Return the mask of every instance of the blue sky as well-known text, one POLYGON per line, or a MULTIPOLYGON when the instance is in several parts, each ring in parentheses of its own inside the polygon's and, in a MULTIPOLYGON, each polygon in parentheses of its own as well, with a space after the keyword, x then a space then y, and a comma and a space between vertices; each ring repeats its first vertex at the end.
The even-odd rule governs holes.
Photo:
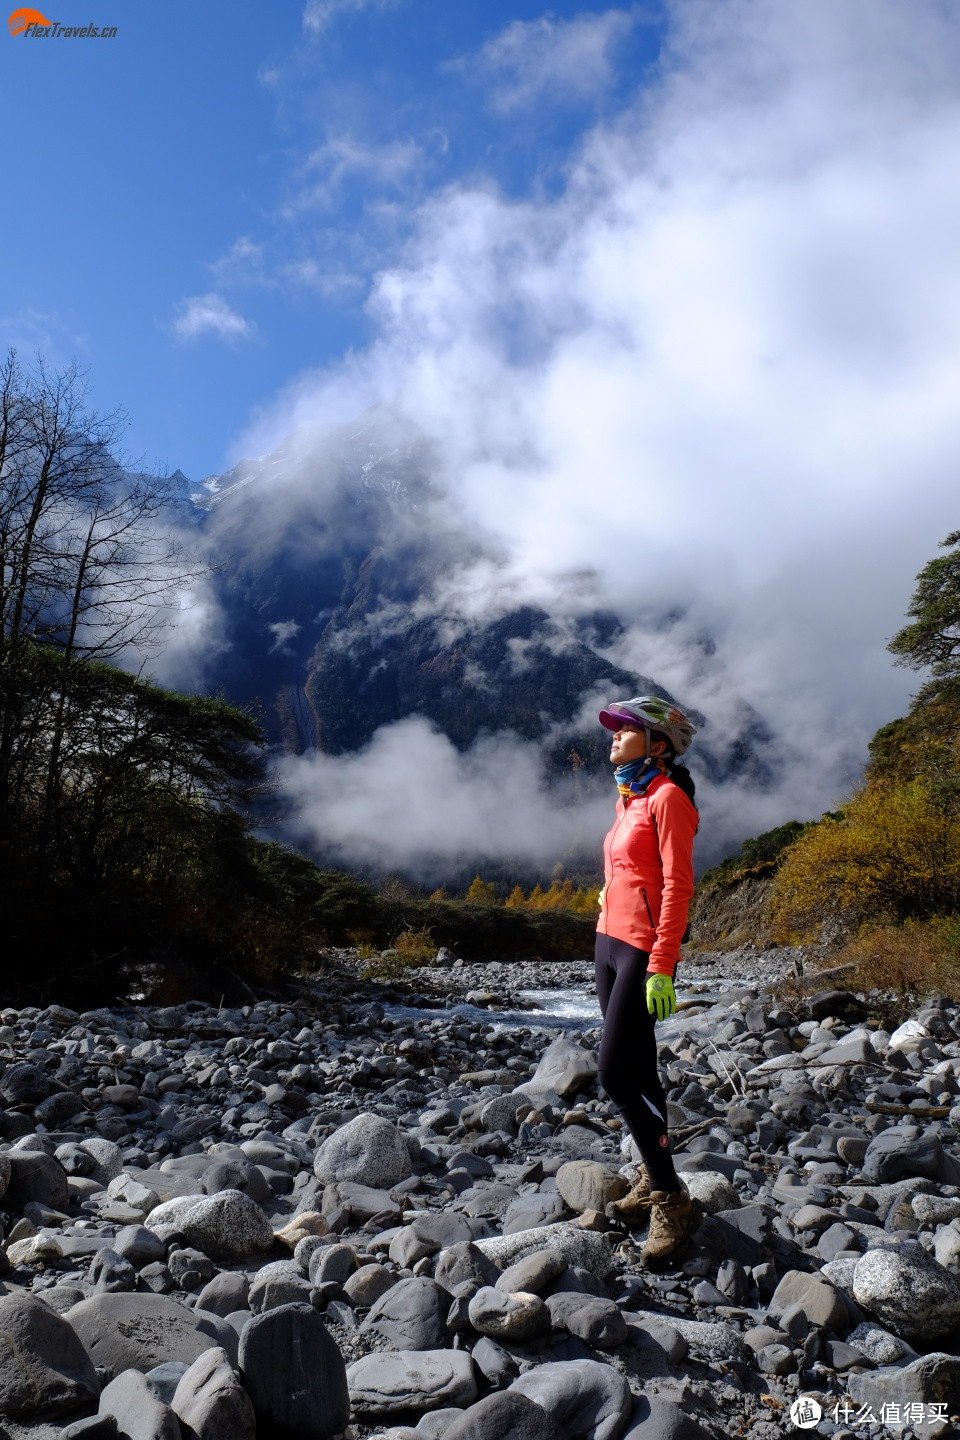
POLYGON ((2 38, 2 133, 27 138, 15 147, 16 206, 6 206, 0 244, 5 285, 0 293, 0 344, 61 363, 75 357, 88 369, 97 406, 124 406, 131 419, 126 441, 133 456, 201 478, 236 459, 236 442, 253 414, 296 376, 366 344, 372 332, 365 308, 371 276, 400 255, 419 203, 455 182, 495 186, 511 197, 557 193, 563 187, 568 159, 584 130, 628 95, 655 61, 661 33, 652 10, 587 11, 562 2, 547 13, 531 0, 325 0, 264 6, 233 1, 61 0, 41 13, 60 24, 116 24, 113 40, 2 38), (530 63, 531 45, 543 53, 541 69, 530 63))
MULTIPOLYGON (((208 0, 67 0, 47 19, 119 26, 114 41, 0 39, 4 130, 14 182, 1 229, 0 343, 88 365, 97 405, 128 409, 130 454, 200 479, 295 435, 285 464, 247 493, 243 538, 269 563, 269 544, 322 507, 324 437, 376 406, 436 456, 437 516, 491 542, 431 597, 452 626, 534 602, 565 624, 596 605, 614 607, 627 623, 609 658, 660 681, 710 720, 713 735, 736 734, 747 702, 779 736, 782 785, 766 795, 717 796, 710 824, 749 834, 837 803, 862 763, 870 733, 906 707, 917 678, 893 667, 884 645, 901 624, 917 572, 956 525, 960 455, 960 11, 937 0, 661 0, 661 5, 541 6, 526 0, 306 0, 267 7, 208 0)), ((224 633, 215 598, 197 589, 163 661, 170 684, 206 683, 224 633)), ((409 793, 398 787, 397 847, 404 848, 426 774, 445 775, 442 737, 425 736, 409 793)), ((346 814, 357 816, 355 776, 337 769, 346 814)), ((263 643, 291 617, 270 614, 263 643)))

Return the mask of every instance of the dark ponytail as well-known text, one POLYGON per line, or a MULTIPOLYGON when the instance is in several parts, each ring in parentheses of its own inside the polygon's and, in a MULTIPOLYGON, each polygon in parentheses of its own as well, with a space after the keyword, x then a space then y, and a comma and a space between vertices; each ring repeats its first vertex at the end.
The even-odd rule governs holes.
POLYGON ((670 757, 667 763, 667 775, 685 794, 695 806, 695 783, 693 777, 684 765, 677 763, 674 757, 670 757))

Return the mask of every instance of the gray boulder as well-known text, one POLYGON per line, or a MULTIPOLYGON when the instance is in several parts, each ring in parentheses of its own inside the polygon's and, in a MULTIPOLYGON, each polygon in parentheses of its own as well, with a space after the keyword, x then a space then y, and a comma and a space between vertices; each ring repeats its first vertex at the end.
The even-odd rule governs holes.
POLYGON ((445 1431, 446 1440, 565 1440, 565 1433, 541 1407, 520 1393, 509 1390, 492 1394, 472 1405, 445 1431))
POLYGON ((545 1364, 519 1377, 510 1388, 539 1404, 558 1424, 569 1440, 619 1440, 631 1412, 633 1400, 627 1379, 608 1365, 593 1360, 576 1360, 545 1364))
POLYGON ((497 1262, 483 1253, 475 1242, 461 1242, 442 1251, 437 1259, 434 1270, 435 1280, 447 1290, 452 1291, 459 1285, 469 1282, 475 1286, 496 1283, 500 1272, 497 1262))
POLYGON ((553 1042, 544 1052, 533 1076, 519 1087, 521 1097, 528 1098, 534 1103, 540 1103, 551 1091, 565 1099, 571 1097, 587 1086, 597 1076, 597 1055, 595 1051, 585 1049, 574 1041, 561 1037, 553 1042))
POLYGON ((739 1331, 732 1326, 720 1321, 700 1321, 684 1319, 678 1316, 671 1316, 669 1324, 686 1343, 694 1358, 706 1360, 712 1363, 723 1363, 749 1361, 750 1353, 739 1331))
POLYGON ((189 1365, 202 1353, 219 1343, 214 1333, 203 1328, 204 1318, 166 1296, 147 1293, 107 1293, 84 1300, 67 1311, 65 1317, 95 1365, 105 1371, 111 1379, 129 1368, 144 1372, 168 1361, 184 1361, 189 1365))
POLYGON ((922 1177, 935 1180, 940 1177, 944 1159, 941 1141, 934 1136, 923 1136, 913 1139, 907 1138, 895 1129, 883 1131, 872 1138, 867 1148, 862 1167, 863 1178, 870 1184, 888 1183, 904 1177, 922 1177))
POLYGON ((318 1147, 314 1162, 314 1174, 325 1183, 348 1181, 360 1183, 374 1188, 389 1188, 412 1175, 413 1167, 408 1143, 402 1133, 388 1121, 373 1113, 368 1112, 341 1126, 318 1147))
POLYGON ((960 1357, 942 1352, 932 1352, 906 1365, 848 1374, 847 1384, 850 1395, 859 1405, 870 1405, 876 1414, 885 1403, 900 1404, 946 1402, 949 1415, 956 1414, 960 1406, 960 1357))
POLYGON ((122 1228, 117 1234, 112 1248, 122 1257, 127 1260, 137 1269, 147 1264, 164 1262, 166 1258, 166 1247, 151 1230, 141 1225, 130 1225, 122 1228))
POLYGON ((780 1281, 768 1305, 768 1313, 774 1319, 779 1319, 790 1306, 800 1306, 810 1325, 826 1330, 834 1330, 846 1321, 848 1313, 846 1304, 842 1296, 834 1286, 820 1275, 793 1270, 787 1272, 780 1281))
POLYGON ((591 1270, 601 1278, 610 1272, 613 1261, 610 1245, 604 1234, 587 1231, 573 1224, 560 1223, 552 1226, 538 1227, 503 1236, 477 1240, 473 1244, 480 1253, 501 1269, 544 1248, 550 1248, 563 1257, 565 1265, 591 1270))
POLYGON ((204 1194, 213 1195, 228 1189, 238 1190, 246 1194, 257 1204, 262 1204, 269 1200, 271 1192, 265 1176, 257 1166, 244 1157, 216 1161, 207 1167, 200 1178, 204 1194))
POLYGON ((22 1211, 28 1203, 35 1202, 60 1212, 66 1211, 69 1204, 69 1196, 66 1172, 55 1158, 40 1151, 8 1151, 7 1156, 10 1167, 9 1179, 4 1198, 5 1208, 22 1211))
POLYGON ((421 1259, 437 1253, 448 1246, 473 1239, 474 1227, 467 1217, 455 1211, 419 1218, 403 1228, 390 1244, 389 1255, 400 1266, 411 1267, 421 1259))
POLYGON ((629 1190, 629 1182, 614 1169, 596 1162, 584 1160, 575 1160, 563 1164, 557 1172, 556 1181, 559 1194, 570 1209, 581 1215, 586 1209, 603 1212, 607 1203, 622 1198, 629 1190))
POLYGON ((679 1365, 688 1354, 689 1345, 673 1324, 657 1316, 636 1312, 626 1317, 630 1342, 647 1358, 663 1357, 670 1366, 679 1365))
POLYGON ((412 1277, 395 1284, 374 1304, 361 1328, 364 1332, 371 1331, 383 1337, 395 1349, 413 1351, 429 1350, 442 1347, 447 1339, 445 1322, 450 1303, 449 1295, 432 1280, 422 1277, 412 1277))
POLYGON ((924 1225, 938 1225, 947 1223, 960 1217, 960 1197, 933 1195, 919 1192, 911 1198, 911 1208, 916 1219, 924 1225))
POLYGON ((24 1105, 35 1106, 46 1098, 51 1092, 52 1086, 45 1073, 36 1066, 27 1062, 19 1062, 9 1066, 0 1078, 0 1098, 6 1106, 24 1105))
POLYGON ((343 1296, 353 1305, 358 1308, 372 1307, 385 1293, 397 1283, 397 1276, 385 1266, 372 1262, 357 1268, 343 1284, 343 1296))
POLYGON ((512 1293, 520 1291, 538 1293, 547 1285, 563 1273, 567 1268, 564 1258, 549 1250, 540 1250, 518 1261, 506 1269, 495 1282, 495 1289, 508 1293, 512 1293))
POLYGON ((483 1336, 473 1345, 472 1356, 475 1366, 491 1388, 498 1390, 505 1389, 520 1374, 520 1365, 516 1358, 507 1350, 489 1337, 483 1336))
POLYGON ((120 1433, 115 1417, 111 1415, 98 1415, 71 1423, 59 1431, 56 1440, 119 1440, 120 1433))
POLYGON ((448 1406, 467 1407, 478 1397, 472 1358, 464 1351, 445 1350, 403 1351, 367 1354, 347 1368, 350 1401, 358 1415, 378 1419, 409 1413, 421 1414, 448 1406))
POLYGON ((863 1321, 847 1337, 847 1343, 852 1346, 878 1366, 892 1365, 901 1360, 910 1350, 904 1341, 873 1321, 863 1321))
POLYGON ((916 1244, 907 1248, 870 1250, 857 1261, 853 1276, 853 1295, 858 1304, 873 1315, 889 1330, 911 1343, 933 1343, 949 1334, 960 1325, 960 1281, 916 1244))
POLYGON ((689 1170, 684 1172, 684 1182, 690 1195, 699 1202, 702 1209, 706 1214, 713 1215, 719 1212, 738 1208, 741 1202, 737 1191, 729 1179, 716 1171, 695 1171, 689 1170))
POLYGON ((586 1344, 599 1349, 614 1349, 628 1340, 627 1324, 621 1311, 612 1300, 570 1292, 561 1292, 550 1296, 546 1302, 553 1326, 566 1331, 586 1344))
POLYGON ((68 1414, 94 1402, 100 1389, 93 1364, 70 1324, 32 1295, 21 1294, 0 1296, 0 1415, 14 1419, 31 1420, 68 1414))
POLYGON ((256 1419, 252 1402, 237 1377, 224 1350, 218 1348, 206 1352, 198 1358, 182 1377, 173 1396, 172 1407, 179 1420, 183 1440, 256 1440, 256 1419))
POLYGON ((515 1343, 531 1340, 548 1332, 551 1324, 550 1314, 544 1302, 536 1295, 524 1292, 506 1293, 493 1287, 481 1287, 469 1301, 468 1314, 470 1323, 477 1332, 500 1341, 515 1343))
POLYGON ((323 1440, 344 1430, 349 1418, 349 1401, 343 1357, 317 1311, 308 1305, 286 1305, 255 1317, 246 1324, 241 1337, 239 1360, 245 1388, 253 1404, 258 1426, 283 1432, 291 1440, 323 1440))
POLYGON ((510 1202, 503 1215, 502 1228, 503 1235, 511 1235, 553 1224, 568 1215, 567 1208, 562 1197, 558 1191, 544 1191, 521 1196, 510 1202))
POLYGON ((248 1308, 248 1299, 250 1288, 250 1282, 245 1275, 232 1272, 222 1272, 207 1283, 197 1297, 197 1309, 208 1311, 225 1318, 234 1312, 248 1308))
POLYGON ((224 1190, 212 1196, 178 1198, 164 1203, 151 1212, 150 1228, 163 1237, 164 1233, 180 1233, 187 1242, 217 1261, 238 1262, 269 1251, 273 1244, 273 1232, 267 1216, 249 1196, 237 1190, 224 1190))
POLYGON ((90 1156, 93 1162, 92 1168, 83 1172, 105 1187, 122 1172, 123 1166, 122 1153, 119 1146, 112 1141, 100 1136, 93 1136, 81 1142, 80 1148, 90 1156))
POLYGON ((92 1258, 88 1275, 89 1284, 97 1292, 129 1292, 134 1290, 137 1282, 137 1274, 133 1265, 111 1248, 106 1247, 96 1252, 92 1258))
POLYGON ((256 1314, 287 1304, 310 1304, 311 1284, 293 1259, 268 1263, 257 1271, 249 1288, 247 1302, 249 1309, 256 1314))
POLYGON ((308 1272, 311 1283, 315 1285, 332 1282, 342 1285, 358 1268, 356 1253, 352 1245, 342 1244, 334 1244, 327 1246, 319 1247, 311 1254, 308 1264, 308 1272))
POLYGON ((328 1183, 323 1194, 322 1214, 333 1228, 344 1228, 336 1219, 339 1213, 345 1223, 357 1228, 375 1217, 381 1227, 400 1222, 402 1214, 402 1207, 386 1190, 353 1181, 328 1183))
POLYGON ((167 1405, 171 1405, 179 1382, 190 1367, 182 1362, 169 1362, 153 1368, 145 1376, 161 1400, 167 1405))
POLYGON ((506 1094, 493 1097, 480 1107, 480 1122, 484 1130, 489 1133, 505 1130, 516 1135, 518 1128, 517 1116, 522 1107, 526 1110, 533 1108, 530 1100, 522 1090, 516 1090, 506 1094))
POLYGON ((143 1374, 131 1369, 121 1373, 105 1387, 100 1398, 99 1415, 113 1417, 122 1436, 127 1440, 182 1440, 179 1424, 173 1410, 160 1399, 155 1389, 143 1374))
POLYGON ((636 1399, 628 1426, 620 1440, 711 1440, 713 1432, 700 1425, 681 1403, 655 1394, 643 1394, 636 1399))

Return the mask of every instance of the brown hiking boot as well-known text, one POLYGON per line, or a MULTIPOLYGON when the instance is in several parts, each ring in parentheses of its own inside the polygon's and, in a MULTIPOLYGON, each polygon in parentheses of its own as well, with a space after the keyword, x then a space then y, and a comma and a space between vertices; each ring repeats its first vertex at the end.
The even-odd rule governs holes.
POLYGON ((650 1182, 642 1163, 638 1168, 632 1187, 622 1199, 612 1202, 608 1207, 608 1214, 627 1225, 632 1225, 645 1218, 649 1205, 649 1198, 651 1193, 650 1182))
POLYGON ((656 1269, 665 1263, 679 1251, 696 1228, 701 1217, 701 1208, 698 1202, 690 1196, 684 1187, 679 1191, 652 1191, 647 1202, 650 1212, 650 1222, 649 1231, 641 1253, 641 1260, 647 1268, 656 1269))

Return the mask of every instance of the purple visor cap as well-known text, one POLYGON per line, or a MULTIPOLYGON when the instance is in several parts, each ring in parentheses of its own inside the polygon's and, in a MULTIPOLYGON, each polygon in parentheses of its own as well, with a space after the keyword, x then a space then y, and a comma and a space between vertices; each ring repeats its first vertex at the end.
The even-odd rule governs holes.
POLYGON ((611 731, 617 731, 624 725, 631 725, 638 728, 646 728, 644 720, 625 707, 615 705, 600 712, 599 719, 601 725, 611 731))

